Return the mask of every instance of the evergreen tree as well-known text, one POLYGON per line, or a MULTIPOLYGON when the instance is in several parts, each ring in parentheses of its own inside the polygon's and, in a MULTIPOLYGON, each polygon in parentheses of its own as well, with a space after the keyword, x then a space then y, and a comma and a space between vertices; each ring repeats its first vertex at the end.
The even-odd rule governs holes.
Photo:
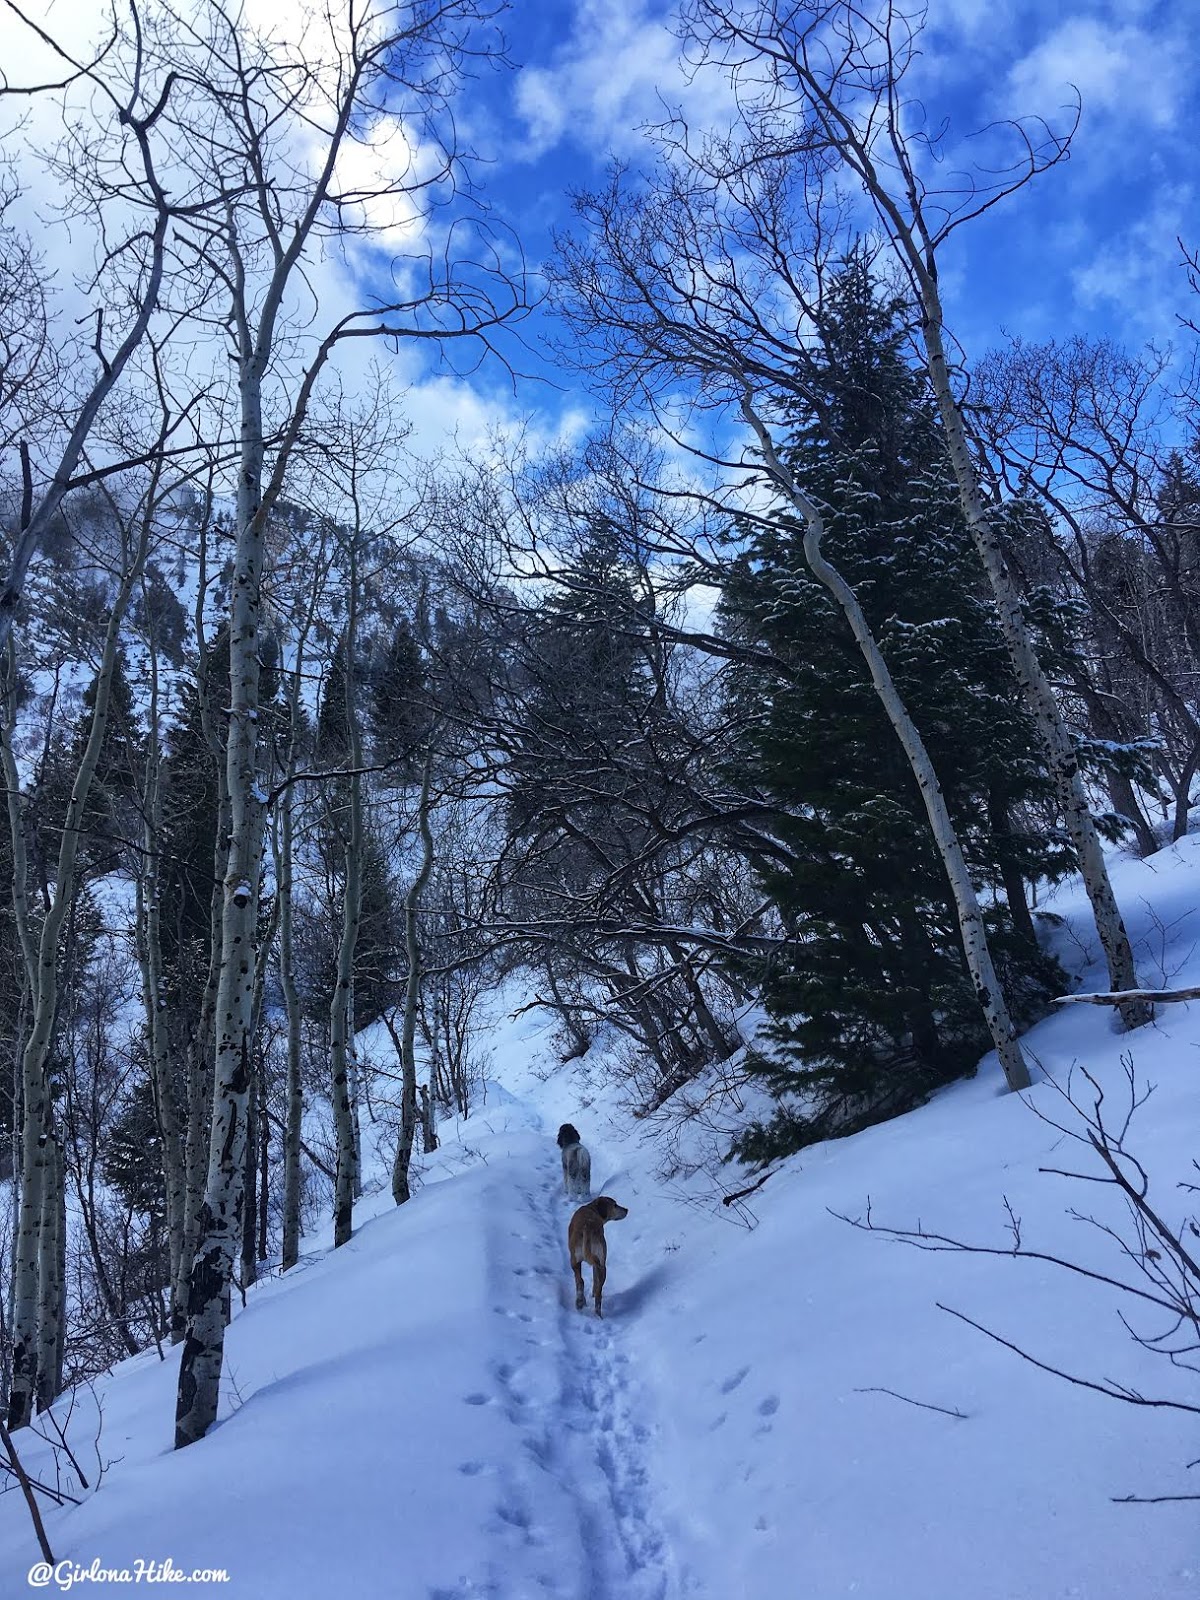
POLYGON ((349 751, 349 738, 346 722, 346 656, 344 640, 340 635, 332 652, 323 682, 316 723, 315 744, 315 756, 321 767, 334 767, 345 762, 349 751))
POLYGON ((102 1167, 103 1176, 134 1211, 157 1227, 165 1221, 166 1201, 160 1145, 161 1136, 152 1087, 147 1076, 137 1082, 106 1131, 102 1167))
POLYGON ((219 753, 211 748, 203 728, 206 713, 217 738, 223 737, 228 689, 228 630, 217 631, 194 680, 183 688, 180 721, 168 732, 161 774, 163 793, 160 881, 161 906, 160 923, 169 1018, 181 1041, 196 1022, 207 973, 220 794, 219 753))
MULTIPOLYGON (((86 874, 98 876, 114 871, 120 864, 124 846, 140 836, 138 782, 145 756, 145 737, 136 717, 124 650, 119 648, 114 663, 105 732, 94 776, 82 817, 78 867, 86 874)), ((37 784, 37 808, 44 858, 51 863, 58 858, 59 833, 92 723, 98 682, 95 676, 84 691, 81 712, 68 738, 51 745, 37 784)))
MULTIPOLYGON (((741 550, 723 594, 721 615, 730 634, 771 652, 787 669, 787 679, 739 666, 733 692, 744 732, 728 763, 729 778, 779 807, 775 833, 781 851, 755 863, 787 932, 785 949, 768 974, 765 990, 774 1055, 757 1057, 757 1068, 782 1104, 770 1126, 750 1129, 740 1151, 757 1160, 906 1110, 939 1084, 968 1071, 990 1042, 964 959, 946 878, 912 772, 873 690, 848 625, 804 562, 801 526, 782 516, 736 530, 741 550)), ((932 757, 972 873, 987 902, 988 937, 1015 1016, 1028 1019, 1060 979, 1036 946, 1023 882, 1064 868, 1064 854, 1028 823, 1049 792, 959 501, 936 412, 921 378, 904 360, 905 306, 877 293, 867 261, 854 257, 832 286, 820 325, 820 348, 803 370, 790 426, 787 463, 800 485, 824 510, 827 553, 853 587, 932 757)))
POLYGON ((593 994, 607 994, 611 1013, 643 1050, 648 1073, 638 1093, 646 1106, 659 1104, 713 1059, 725 1059, 734 1042, 673 930, 695 919, 704 871, 689 827, 696 818, 697 735, 676 699, 676 671, 658 625, 653 595, 634 563, 622 554, 619 528, 597 516, 559 571, 554 595, 527 619, 518 657, 513 712, 504 725, 508 765, 507 844, 504 863, 507 908, 538 926, 533 947, 575 1043, 580 1035, 571 1007, 559 997, 582 975, 593 994), (622 933, 623 923, 662 934, 622 933))
MULTIPOLYGON (((356 1029, 370 1025, 388 1004, 400 961, 401 934, 386 854, 364 791, 362 821, 361 905, 354 964, 354 1017, 356 1029)), ((322 780, 320 812, 312 835, 329 893, 317 923, 300 933, 303 971, 299 975, 302 1001, 314 1020, 325 1021, 336 977, 340 914, 330 917, 329 908, 340 908, 344 875, 344 827, 348 809, 348 780, 334 772, 322 780)), ((340 638, 330 659, 316 721, 315 756, 322 768, 334 768, 348 760, 351 744, 346 721, 346 664, 344 643, 340 638)), ((356 670, 360 702, 367 673, 361 662, 356 670)), ((372 762, 388 759, 382 750, 374 748, 365 753, 372 762)))
MULTIPOLYGON (((387 856, 369 805, 363 807, 360 921, 354 960, 354 1018, 356 1030, 369 1026, 394 999, 396 982, 403 964, 402 924, 388 867, 387 856)), ((321 1026, 327 1021, 330 998, 336 979, 339 926, 329 908, 339 907, 344 873, 341 838, 323 815, 312 832, 326 888, 319 905, 297 926, 297 984, 304 1013, 321 1026)))
POLYGON ((630 834, 631 816, 621 805, 624 797, 646 798, 648 714, 655 688, 646 667, 646 644, 637 626, 647 620, 613 538, 599 526, 562 573, 560 588, 532 618, 520 656, 521 718, 510 753, 508 832, 536 849, 539 878, 578 891, 609 862, 637 848, 630 834))
POLYGON ((414 759, 414 754, 427 729, 429 719, 426 676, 422 654, 407 620, 401 617, 394 632, 383 648, 370 675, 368 700, 370 729, 376 762, 399 762, 396 775, 411 783, 419 774, 419 764, 414 759))
POLYGON ((355 956, 354 991, 354 1015, 356 1028, 365 1028, 377 1019, 392 1001, 401 965, 402 924, 384 850, 369 806, 364 808, 360 920, 355 956))

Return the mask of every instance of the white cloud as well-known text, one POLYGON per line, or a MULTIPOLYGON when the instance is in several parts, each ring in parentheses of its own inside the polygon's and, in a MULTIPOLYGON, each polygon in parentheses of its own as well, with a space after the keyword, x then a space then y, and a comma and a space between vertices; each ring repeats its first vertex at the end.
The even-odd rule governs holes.
POLYGON ((517 78, 516 109, 529 133, 523 155, 534 160, 567 137, 603 152, 625 153, 640 146, 638 127, 665 119, 669 108, 681 107, 707 123, 721 113, 726 94, 717 75, 708 72, 692 83, 679 62, 679 43, 670 27, 670 13, 656 9, 648 0, 579 0, 571 35, 550 66, 524 69, 517 78))
POLYGON ((1015 19, 1015 9, 1010 0, 939 0, 930 9, 927 16, 927 28, 936 37, 957 36, 958 42, 985 43, 996 43, 1000 34, 1006 33, 1015 19))
POLYGON ((1193 185, 1182 183, 1161 188, 1150 208, 1109 237, 1071 276, 1079 304, 1089 309, 1112 307, 1118 311, 1120 325, 1147 336, 1169 337, 1176 329, 1176 313, 1183 309, 1186 288, 1177 239, 1190 233, 1196 197, 1193 185))
POLYGON ((1127 123, 1141 121, 1161 129, 1173 125, 1190 69, 1188 54, 1168 33, 1130 24, 1112 25, 1096 16, 1080 16, 1067 19, 1016 63, 1009 75, 1006 95, 1020 111, 1046 113, 1064 102, 1073 88, 1079 92, 1087 120, 1099 116, 1127 123))
MULTIPOLYGON (((370 238, 342 237, 315 242, 290 286, 281 322, 281 343, 293 368, 309 358, 319 338, 330 326, 377 294, 386 299, 394 277, 399 293, 412 292, 420 274, 415 262, 426 248, 439 249, 445 234, 430 228, 426 197, 404 189, 432 175, 438 154, 420 144, 396 116, 379 115, 340 151, 333 188, 351 197, 350 220, 374 229, 370 238)), ((86 280, 96 254, 97 235, 90 218, 80 216, 69 225, 55 209, 65 197, 61 186, 48 181, 35 153, 62 135, 64 97, 53 95, 22 102, 11 115, 0 100, 0 132, 8 129, 19 114, 27 119, 5 150, 16 162, 27 191, 9 220, 25 226, 59 284, 58 323, 65 338, 88 311, 89 299, 74 279, 86 280)), ((358 339, 340 347, 328 383, 340 377, 350 394, 367 386, 372 361, 391 367, 414 420, 414 441, 427 456, 454 434, 474 445, 496 426, 517 426, 516 406, 509 396, 474 389, 470 381, 428 376, 433 347, 413 341, 393 355, 384 340, 358 339)), ((28 84, 64 76, 62 64, 5 8, 0 5, 0 81, 28 84)), ((102 31, 105 15, 93 0, 30 0, 38 22, 81 56, 102 31)), ((276 40, 285 26, 303 35, 307 63, 328 59, 337 37, 317 27, 323 11, 272 11, 271 0, 249 0, 246 14, 276 40)), ((177 355, 181 387, 228 369, 228 345, 222 332, 196 325, 177 355)), ((283 168, 299 176, 314 171, 326 148, 317 134, 298 117, 278 136, 276 152, 283 168)), ((74 112, 86 120, 92 98, 79 88, 68 96, 74 112)), ((131 370, 123 387, 128 392, 139 380, 131 370)), ((346 8, 334 5, 335 18, 344 16, 346 8)), ((109 108, 97 100, 99 115, 109 108)))
MULTIPOLYGON (((332 190, 351 204, 349 215, 359 214, 362 224, 371 229, 374 245, 394 250, 413 248, 425 229, 425 198, 418 185, 432 179, 440 168, 440 152, 416 141, 403 121, 391 116, 379 116, 355 138, 347 138, 339 149, 332 190)), ((322 141, 313 153, 323 160, 326 147, 322 141)))

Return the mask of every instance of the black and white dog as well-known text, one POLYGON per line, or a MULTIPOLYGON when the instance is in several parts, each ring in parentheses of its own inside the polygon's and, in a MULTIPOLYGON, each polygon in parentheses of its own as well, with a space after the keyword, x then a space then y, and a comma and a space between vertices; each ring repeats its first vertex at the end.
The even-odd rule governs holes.
POLYGON ((590 1195, 590 1154, 581 1142, 578 1130, 572 1124, 562 1124, 558 1132, 557 1141, 562 1153, 564 1191, 568 1196, 586 1200, 590 1195))

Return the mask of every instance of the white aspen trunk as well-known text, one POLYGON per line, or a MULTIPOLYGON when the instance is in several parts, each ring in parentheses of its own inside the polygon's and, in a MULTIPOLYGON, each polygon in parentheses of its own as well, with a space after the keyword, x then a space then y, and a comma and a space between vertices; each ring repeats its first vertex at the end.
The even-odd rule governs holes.
POLYGON ((351 1036, 349 1067, 354 1155, 353 1194, 356 1202, 362 1198, 363 1191, 362 1172, 362 1146, 360 1100, 360 1080, 358 1066, 357 1049, 354 1037, 353 1008, 353 995, 351 1001, 351 1036))
POLYGON ((1031 1081, 994 967, 976 894, 936 773, 918 729, 911 718, 851 587, 820 551, 825 526, 817 508, 800 489, 780 459, 768 429, 755 412, 748 392, 743 400, 742 413, 758 439, 763 458, 772 478, 805 522, 804 553, 811 571, 832 595, 844 613, 862 653, 878 697, 900 741, 921 792, 930 825, 951 888, 968 968, 1009 1088, 1016 1090, 1027 1088, 1031 1081))
POLYGON ((62 1393, 65 1355, 67 1275, 66 1167, 64 1147, 60 1139, 57 1146, 58 1158, 57 1184, 59 1195, 59 1205, 57 1221, 57 1257, 55 1268, 59 1292, 51 1305, 57 1322, 53 1355, 54 1367, 53 1399, 62 1393))
MULTIPOLYGON (((1078 860, 1114 991, 1136 991, 1138 987, 1134 957, 1104 859, 1103 850, 1087 798, 1073 740, 1034 647, 1023 613, 1020 594, 1008 571, 1001 545, 986 509, 961 412, 953 392, 943 339, 943 316, 936 280, 926 267, 918 276, 924 316, 922 326, 930 375, 948 443, 963 510, 994 595, 1000 623, 1020 685, 1044 747, 1056 793, 1078 860)), ((1133 1028, 1150 1020, 1154 1008, 1140 998, 1123 1001, 1118 1010, 1126 1027, 1133 1028)))
POLYGON ((21 801, 20 780, 12 744, 12 736, 15 724, 17 675, 15 653, 10 636, 6 653, 6 678, 4 686, 4 713, 0 723, 0 757, 6 790, 13 866, 10 893, 28 987, 31 997, 37 983, 37 947, 30 928, 28 896, 28 852, 21 801))
POLYGON ((38 1249, 38 1346, 36 1408, 39 1413, 48 1409, 61 1391, 65 1326, 65 1167, 61 1142, 53 1130, 46 1144, 46 1162, 43 1170, 42 1203, 38 1249))
POLYGON ((240 1240, 244 1197, 246 1122, 256 970, 257 911, 266 815, 265 796, 258 783, 259 652, 267 509, 281 489, 290 452, 295 446, 313 384, 331 346, 327 340, 307 372, 279 448, 266 504, 263 498, 264 444, 262 385, 271 357, 284 295, 327 195, 336 156, 354 107, 358 78, 347 81, 320 175, 285 250, 272 220, 267 224, 275 249, 275 264, 258 311, 257 331, 252 331, 249 295, 232 212, 227 237, 232 267, 232 318, 238 342, 240 415, 237 538, 230 595, 230 702, 224 773, 228 807, 228 855, 222 881, 220 963, 214 1010, 215 1051, 208 1169, 189 1276, 186 1331, 177 1390, 175 1448, 181 1448, 202 1438, 216 1418, 235 1254, 240 1240))
MULTIPOLYGON (((184 1147, 185 1190, 183 1246, 173 1295, 186 1315, 191 1269, 198 1238, 206 1182, 213 1085, 213 1046, 220 961, 221 902, 228 851, 222 846, 228 835, 219 830, 215 864, 218 868, 210 921, 211 937, 209 970, 195 1034, 189 1049, 187 1064, 187 1123, 184 1147)), ((179 1343, 185 1334, 183 1326, 172 1332, 172 1342, 179 1343)), ((227 806, 221 805, 222 814, 227 813, 227 806)))
MULTIPOLYGON (((263 1061, 254 1044, 259 1039, 267 968, 278 925, 279 903, 276 895, 267 929, 261 938, 255 969, 253 1003, 249 1036, 252 1044, 246 1106, 246 1165, 244 1177, 243 1227, 241 1244, 242 1290, 243 1304, 246 1289, 257 1281, 257 1240, 260 1229, 258 1208, 260 1201, 258 1181, 262 1131, 261 1127, 263 1099, 263 1061)), ((261 1198, 264 1207, 267 1201, 264 1194, 261 1198)))
POLYGON ((353 1197, 356 1203, 362 1196, 362 1155, 360 1101, 361 1091, 356 1037, 355 998, 353 972, 347 1002, 348 1012, 347 1035, 347 1068, 352 1124, 353 1146, 353 1197))
POLYGON ((38 1324, 60 1320, 62 1281, 58 1280, 59 1302, 50 1303, 58 1241, 43 1243, 43 1219, 53 1216, 61 1188, 54 1174, 61 1169, 56 1156, 49 1068, 58 1003, 59 940, 74 894, 76 861, 82 820, 106 731, 112 679, 123 618, 144 563, 149 533, 149 516, 142 525, 138 549, 121 581, 106 630, 89 733, 75 778, 64 824, 52 901, 43 921, 37 952, 31 1024, 22 1059, 23 1119, 22 1142, 22 1176, 14 1273, 13 1322, 13 1364, 8 1425, 13 1429, 27 1425, 40 1388, 39 1352, 50 1347, 50 1330, 43 1345, 38 1324), (43 1271, 51 1277, 43 1296, 43 1271))
MULTIPOLYGON (((208 1155, 214 1076, 214 1047, 216 1006, 221 967, 221 934, 231 821, 225 756, 211 712, 210 696, 212 689, 207 658, 203 656, 199 703, 202 731, 213 755, 218 779, 218 801, 214 851, 213 890, 210 905, 209 965, 196 1026, 187 1061, 187 1124, 184 1149, 185 1186, 183 1243, 172 1298, 182 1309, 183 1319, 172 1331, 172 1343, 181 1342, 184 1336, 191 1270, 197 1244, 208 1169, 208 1155)), ((203 545, 196 611, 196 638, 204 640, 205 553, 203 545)))
POLYGON ((419 805, 419 829, 423 847, 421 865, 406 897, 404 909, 406 952, 408 968, 400 1049, 402 1077, 401 1120, 392 1172, 392 1195, 397 1206, 411 1198, 409 1174, 418 1115, 415 1040, 421 986, 421 957, 417 920, 421 898, 432 869, 434 854, 433 838, 429 820, 429 801, 432 772, 431 754, 425 761, 419 805))
MULTIPOLYGON (((21 1061, 18 1053, 14 1052, 11 1083, 13 1110, 13 1124, 10 1135, 10 1156, 12 1167, 14 1201, 18 1195, 23 1182, 22 1159, 23 1103, 21 1061)), ((9 1272, 5 1287, 4 1314, 6 1328, 11 1329, 14 1322, 15 1294, 16 1281, 15 1272, 9 1272)), ((19 1229, 19 1206, 15 1203, 11 1209, 11 1221, 8 1234, 9 1259, 15 1263, 17 1256, 19 1229)), ((23 986, 18 1013, 17 1039, 23 1037, 31 997, 27 983, 23 986)))
POLYGON ((259 1144, 259 1098, 256 1065, 252 1058, 252 1078, 246 1106, 246 1165, 243 1183, 244 1187, 243 1223, 240 1260, 242 1304, 245 1305, 245 1291, 257 1281, 256 1242, 258 1221, 257 1206, 258 1202, 257 1179, 259 1144))
POLYGON ((295 1265, 299 1257, 301 1188, 301 1148, 303 1105, 301 1070, 301 1011, 294 970, 293 923, 293 837, 292 790, 285 789, 275 836, 275 870, 280 909, 279 970, 286 1015, 286 1106, 283 1148, 283 1228, 281 1264, 283 1272, 295 1265))
MULTIPOLYGON (((17 676, 15 654, 11 634, 5 652, 6 664, 3 715, 0 719, 0 753, 6 790, 13 866, 10 892, 25 971, 14 1038, 23 1038, 37 983, 37 948, 30 929, 28 897, 28 856, 18 770, 12 744, 17 705, 16 694, 17 676)), ((24 1083, 20 1054, 14 1055, 12 1088, 14 1113, 11 1140, 15 1193, 18 1197, 24 1190, 24 1083)), ((7 1284, 5 1313, 7 1327, 15 1328, 18 1275, 15 1268, 19 1253, 21 1210, 19 1203, 14 1206, 10 1244, 14 1269, 7 1284)))
POLYGON ((286 1018, 286 1102, 283 1135, 283 1182, 281 1270, 287 1271, 299 1258, 301 1230, 303 1087, 301 1073, 301 1005, 295 979, 293 902, 294 780, 297 764, 297 733, 301 720, 301 691, 307 640, 318 603, 319 585, 314 581, 313 599, 297 640, 294 671, 285 683, 290 729, 282 789, 271 830, 279 921, 278 967, 286 1018))
POLYGON ((265 808, 258 783, 259 643, 265 538, 260 506, 264 452, 261 385, 271 344, 268 324, 252 344, 244 321, 241 326, 241 433, 237 506, 238 532, 230 601, 230 706, 225 767, 230 821, 228 857, 222 886, 221 959, 215 1006, 215 1056, 208 1172, 189 1281, 186 1329, 177 1396, 175 1445, 178 1449, 203 1437, 217 1416, 229 1293, 235 1257, 241 1242, 246 1144, 246 1103, 250 1077, 256 963, 256 936, 265 808))
POLYGON ((268 1260, 269 1248, 270 1158, 270 1118, 268 1100, 268 1086, 264 1072, 259 1081, 258 1105, 260 1137, 259 1142, 259 1192, 258 1208, 259 1228, 257 1246, 257 1260, 264 1261, 268 1260))

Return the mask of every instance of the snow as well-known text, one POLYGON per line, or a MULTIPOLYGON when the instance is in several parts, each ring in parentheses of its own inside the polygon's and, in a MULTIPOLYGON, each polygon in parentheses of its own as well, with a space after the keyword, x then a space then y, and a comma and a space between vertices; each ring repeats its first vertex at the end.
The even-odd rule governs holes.
MULTIPOLYGON (((171 1452, 176 1356, 138 1355, 96 1388, 105 1412, 99 1452, 112 1463, 98 1492, 46 1518, 56 1556, 71 1564, 131 1568, 138 1559, 228 1570, 228 1584, 179 1585, 190 1593, 254 1597, 396 1596, 410 1600, 1060 1600, 1181 1600, 1198 1592, 1200 1551, 1194 1504, 1113 1505, 1113 1496, 1198 1493, 1195 1429, 1182 1413, 1123 1405, 1045 1374, 942 1310, 939 1300, 1067 1372, 1197 1403, 1196 1382, 1130 1340, 1115 1293, 1043 1262, 922 1252, 847 1225, 871 1204, 875 1221, 1003 1245, 1007 1202, 1022 1219, 1025 1245, 1109 1270, 1123 1267, 1112 1241, 1068 1214, 1071 1207, 1117 1223, 1109 1191, 1037 1170, 1078 1164, 1087 1154, 1036 1113, 1062 1120, 1069 1107, 1045 1080, 1023 1098, 1003 1094, 995 1059, 911 1116, 800 1154, 736 1209, 719 1206, 709 1177, 659 1178, 661 1148, 627 1114, 593 1058, 557 1069, 541 1014, 498 1014, 488 1043, 493 1055, 486 1101, 425 1163, 416 1199, 397 1211, 383 1186, 359 1206, 352 1243, 333 1253, 327 1232, 310 1238, 300 1267, 253 1290, 229 1331, 222 1419, 204 1442, 171 1452), (574 1311, 555 1128, 573 1120, 591 1151, 596 1187, 629 1208, 628 1220, 610 1225, 605 1320, 574 1311)), ((1175 1185, 1193 1175, 1200 1004, 1169 1007, 1154 1028, 1123 1036, 1100 1008, 1068 1007, 1027 1034, 1026 1046, 1062 1086, 1077 1061, 1119 1101, 1125 1052, 1155 1091, 1134 1118, 1132 1144, 1152 1172, 1152 1195, 1173 1221, 1196 1209, 1175 1185)), ((1119 861, 1114 875, 1147 982, 1200 982, 1200 839, 1187 839, 1146 862, 1119 861)), ((1058 950, 1090 987, 1102 987, 1076 887, 1065 885, 1052 900, 1058 950)), ((11 1491, 0 1500, 0 1568, 15 1595, 37 1555, 24 1508, 11 1491)), ((43 1447, 21 1435, 29 1469, 51 1473, 43 1447)), ((78 1441, 90 1439, 82 1401, 71 1428, 78 1441)), ((104 1583, 108 1594, 138 1593, 139 1584, 104 1583)), ((727 1189, 750 1181, 727 1167, 727 1189)))

